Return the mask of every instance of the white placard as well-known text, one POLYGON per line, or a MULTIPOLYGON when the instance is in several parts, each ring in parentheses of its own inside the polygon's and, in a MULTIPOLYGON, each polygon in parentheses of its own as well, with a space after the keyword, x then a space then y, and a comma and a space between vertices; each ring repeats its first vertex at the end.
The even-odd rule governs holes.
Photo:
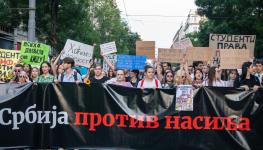
POLYGON ((61 54, 61 59, 64 59, 65 57, 69 57, 74 59, 76 67, 77 66, 83 66, 87 67, 90 66, 90 60, 92 59, 94 47, 89 45, 85 44, 75 41, 68 39, 61 54))
POLYGON ((179 85, 177 86, 176 95, 176 110, 181 111, 193 111, 193 87, 190 85, 179 85))
POLYGON ((116 46, 115 41, 113 42, 111 42, 103 44, 100 45, 101 53, 103 55, 105 55, 117 52, 117 50, 116 46))

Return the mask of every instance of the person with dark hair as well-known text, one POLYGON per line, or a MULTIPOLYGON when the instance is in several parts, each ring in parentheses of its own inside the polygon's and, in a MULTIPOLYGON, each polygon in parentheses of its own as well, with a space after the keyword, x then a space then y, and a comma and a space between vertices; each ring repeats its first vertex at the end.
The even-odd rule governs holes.
POLYGON ((229 78, 227 82, 227 87, 234 87, 234 82, 239 79, 239 77, 237 69, 232 69, 228 72, 231 72, 229 74, 229 78))
MULTIPOLYGON (((82 79, 80 74, 74 69, 73 68, 75 64, 74 60, 72 58, 68 57, 67 57, 63 59, 63 67, 65 71, 63 72, 65 73, 60 74, 58 77, 58 81, 60 82, 76 82, 77 84, 83 81, 82 80, 82 79)), ((56 81, 57 83, 57 80, 55 80, 56 81)))
POLYGON ((227 83, 225 81, 221 80, 221 76, 222 70, 218 67, 213 66, 213 67, 210 68, 208 72, 208 76, 207 78, 203 83, 204 86, 209 86, 222 87, 226 87, 227 85, 227 83))
POLYGON ((253 66, 252 62, 244 62, 242 66, 242 73, 240 79, 241 80, 235 80, 234 85, 234 87, 240 87, 246 89, 244 90, 249 90, 249 88, 253 88, 253 91, 257 91, 260 86, 260 82, 257 77, 252 74, 253 72, 253 66))
POLYGON ((263 61, 257 60, 255 64, 256 64, 256 71, 255 76, 259 79, 260 83, 261 84, 262 84, 263 72, 263 61))
POLYGON ((171 69, 171 64, 168 62, 163 62, 162 64, 163 72, 164 70, 163 75, 166 71, 167 70, 171 70, 172 68, 171 69))
POLYGON ((141 82, 140 80, 137 86, 137 88, 161 88, 161 84, 159 80, 154 78, 154 70, 152 66, 147 65, 146 67, 145 65, 145 73, 144 71, 145 75, 143 80, 142 78, 141 82))
POLYGON ((40 66, 40 74, 37 79, 37 82, 42 83, 47 83, 52 82, 54 81, 54 77, 52 71, 52 69, 50 63, 45 61, 46 62, 43 62, 40 66))
POLYGON ((33 82, 37 82, 37 79, 39 75, 39 69, 37 67, 33 67, 31 73, 31 78, 33 82))
POLYGON ((137 87, 139 80, 139 70, 131 70, 130 75, 131 79, 130 77, 130 83, 131 83, 133 87, 137 87))
POLYGON ((197 68, 202 69, 203 67, 203 62, 201 61, 196 61, 194 62, 193 63, 193 67, 195 71, 197 68))
POLYGON ((10 81, 10 83, 17 83, 19 79, 18 76, 21 71, 23 71, 23 65, 21 64, 16 64, 13 70, 13 77, 10 81))
POLYGON ((172 70, 168 70, 164 75, 164 80, 162 84, 162 88, 174 88, 175 87, 174 74, 172 70))
POLYGON ((111 79, 115 77, 116 77, 116 76, 113 70, 110 68, 108 71, 107 76, 110 80, 111 79))
POLYGON ((89 79, 91 83, 103 83, 107 81, 108 79, 109 81, 109 78, 105 76, 103 76, 102 71, 102 65, 97 63, 96 65, 95 63, 94 73, 95 73, 94 77, 90 77, 89 79))
POLYGON ((30 64, 24 64, 23 66, 23 70, 27 73, 28 77, 31 77, 31 74, 32 68, 30 64))
POLYGON ((202 87, 203 79, 203 74, 202 69, 199 69, 199 68, 195 70, 194 73, 194 79, 192 83, 192 86, 196 89, 200 87, 202 87))

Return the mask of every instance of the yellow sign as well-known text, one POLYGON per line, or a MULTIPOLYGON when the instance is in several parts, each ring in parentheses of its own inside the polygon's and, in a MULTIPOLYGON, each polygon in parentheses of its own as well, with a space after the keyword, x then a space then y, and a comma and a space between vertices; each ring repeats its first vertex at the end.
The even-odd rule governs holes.
POLYGON ((20 51, 14 50, 12 50, 0 49, 0 76, 1 80, 5 80, 4 81, 8 80, 12 78, 12 72, 13 68, 16 64, 17 62, 20 58, 20 51))

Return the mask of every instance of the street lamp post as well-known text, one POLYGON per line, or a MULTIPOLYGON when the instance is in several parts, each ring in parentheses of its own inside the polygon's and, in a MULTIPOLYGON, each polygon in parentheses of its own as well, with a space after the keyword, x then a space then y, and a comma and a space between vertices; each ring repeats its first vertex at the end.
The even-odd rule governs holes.
POLYGON ((29 0, 29 13, 28 28, 28 41, 34 41, 36 40, 35 35, 35 27, 36 29, 35 24, 36 24, 35 21, 35 16, 36 4, 36 0, 29 0))

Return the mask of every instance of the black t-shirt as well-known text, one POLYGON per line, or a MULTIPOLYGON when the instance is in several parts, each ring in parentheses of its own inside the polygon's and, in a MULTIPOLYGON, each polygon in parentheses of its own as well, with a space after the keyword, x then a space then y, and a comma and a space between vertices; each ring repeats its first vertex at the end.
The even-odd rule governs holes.
POLYGON ((239 87, 245 85, 247 85, 249 87, 254 87, 252 86, 256 85, 260 86, 260 82, 256 76, 252 75, 250 75, 250 79, 245 79, 241 77, 240 79, 235 81, 234 83, 234 87, 239 87))
POLYGON ((90 79, 91 83, 103 83, 107 81, 108 79, 109 81, 109 78, 105 76, 102 77, 104 78, 98 79, 94 78, 96 77, 91 77, 90 79))

